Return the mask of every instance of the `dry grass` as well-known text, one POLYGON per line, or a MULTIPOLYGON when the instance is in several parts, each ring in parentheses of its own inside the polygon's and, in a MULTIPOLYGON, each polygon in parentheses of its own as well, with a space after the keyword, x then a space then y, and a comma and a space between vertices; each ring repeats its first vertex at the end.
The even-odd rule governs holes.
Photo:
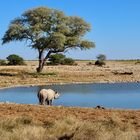
POLYGON ((14 117, 11 117, 7 118, 1 118, 0 121, 0 134, 1 140, 34 140, 32 139, 37 140, 47 140, 48 138, 45 132, 45 129, 40 125, 39 125, 32 120, 31 118, 23 117, 18 117, 20 118, 14 117))
POLYGON ((140 140, 140 110, 111 110, 105 109, 83 108, 57 107, 47 107, 36 105, 29 105, 7 104, 0 104, 0 136, 1 140, 33 140, 31 139, 38 140, 140 140))
POLYGON ((54 83, 64 83, 85 82, 135 82, 140 81, 140 65, 135 63, 137 62, 135 61, 108 61, 106 62, 106 66, 102 67, 98 67, 94 65, 86 65, 91 61, 77 61, 78 65, 76 66, 45 66, 43 71, 40 75, 36 73, 37 61, 26 61, 27 65, 25 66, 0 66, 0 87, 14 86, 25 85, 44 85, 54 83), (133 74, 131 75, 116 75, 115 76, 114 71, 127 71, 125 70, 129 70, 133 72, 133 74))
POLYGON ((41 123, 34 122, 31 118, 23 117, 18 118, 14 117, 10 118, 1 118, 0 121, 0 134, 1 140, 136 140, 140 138, 140 137, 139 133, 135 131, 133 127, 129 124, 123 124, 118 118, 111 116, 109 120, 105 121, 92 122, 88 121, 82 121, 77 119, 73 117, 68 117, 52 122, 52 124, 44 125, 39 124, 41 123))

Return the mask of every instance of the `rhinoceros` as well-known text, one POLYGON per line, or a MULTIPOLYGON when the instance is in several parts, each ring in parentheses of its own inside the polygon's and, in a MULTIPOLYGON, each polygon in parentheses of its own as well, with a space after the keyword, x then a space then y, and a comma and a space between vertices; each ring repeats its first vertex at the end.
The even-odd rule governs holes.
POLYGON ((51 89, 41 89, 38 93, 39 104, 42 105, 46 105, 47 102, 47 105, 52 105, 53 100, 59 98, 59 96, 60 96, 58 92, 51 89))

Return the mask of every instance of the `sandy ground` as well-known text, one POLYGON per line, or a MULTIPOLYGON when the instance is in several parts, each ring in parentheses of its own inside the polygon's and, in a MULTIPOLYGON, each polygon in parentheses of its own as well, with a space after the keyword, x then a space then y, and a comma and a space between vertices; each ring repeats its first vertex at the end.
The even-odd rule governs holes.
POLYGON ((136 61, 108 61, 106 62, 106 66, 102 67, 98 67, 94 65, 88 65, 89 61, 84 61, 76 62, 79 64, 76 66, 45 66, 43 72, 40 74, 36 74, 37 61, 28 61, 26 66, 0 66, 0 87, 18 86, 23 85, 42 85, 60 83, 69 83, 84 82, 103 83, 124 82, 140 82, 140 63, 136 61))

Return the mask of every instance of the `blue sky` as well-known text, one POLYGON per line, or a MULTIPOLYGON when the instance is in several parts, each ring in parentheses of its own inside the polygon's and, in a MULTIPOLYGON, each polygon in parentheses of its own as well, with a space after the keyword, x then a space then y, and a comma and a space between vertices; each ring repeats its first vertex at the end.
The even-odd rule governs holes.
MULTIPOLYGON (((83 18, 91 24, 92 28, 91 32, 84 37, 90 40, 96 42, 96 48, 87 51, 73 50, 66 53, 67 56, 78 59, 95 59, 98 54, 105 54, 108 59, 140 59, 140 0, 4 0, 0 0, 0 38, 2 38, 5 32, 8 28, 10 21, 15 18, 18 17, 25 11, 32 8, 42 6, 46 6, 51 8, 55 8, 63 11, 67 15, 79 16, 83 18)), ((26 42, 14 42, 4 45, 0 45, 0 59, 4 59, 10 54, 17 54, 27 59, 37 59, 38 54, 34 49, 28 48, 26 42)))

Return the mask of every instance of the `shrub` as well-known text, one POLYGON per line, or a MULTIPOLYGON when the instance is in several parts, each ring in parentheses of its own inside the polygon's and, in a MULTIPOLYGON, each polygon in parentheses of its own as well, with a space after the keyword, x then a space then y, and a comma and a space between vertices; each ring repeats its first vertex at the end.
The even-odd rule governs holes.
POLYGON ((19 55, 11 54, 13 55, 9 55, 7 58, 8 62, 8 65, 24 65, 24 61, 22 57, 18 56, 19 55))
POLYGON ((95 65, 100 66, 106 65, 105 64, 105 62, 100 60, 96 60, 98 61, 95 61, 95 65))
POLYGON ((55 55, 51 55, 49 58, 50 63, 49 64, 53 65, 57 65, 61 64, 65 57, 65 55, 61 54, 53 54, 55 55))
POLYGON ((95 61, 95 65, 100 66, 106 65, 105 64, 104 60, 105 61, 106 60, 106 56, 104 54, 100 54, 96 57, 97 59, 97 61, 95 61))
POLYGON ((75 61, 71 58, 66 58, 60 63, 63 65, 74 65, 75 63, 75 61))
POLYGON ((135 64, 140 64, 140 60, 136 60, 135 64))
POLYGON ((104 61, 106 60, 106 56, 104 54, 100 54, 97 56, 97 60, 104 61))
POLYGON ((65 65, 74 65, 75 63, 75 61, 71 58, 66 58, 66 56, 62 54, 53 54, 55 55, 51 55, 49 59, 49 62, 46 64, 53 65, 60 65, 58 64, 65 65))
POLYGON ((7 65, 6 60, 1 60, 0 58, 0 66, 2 66, 7 65))

